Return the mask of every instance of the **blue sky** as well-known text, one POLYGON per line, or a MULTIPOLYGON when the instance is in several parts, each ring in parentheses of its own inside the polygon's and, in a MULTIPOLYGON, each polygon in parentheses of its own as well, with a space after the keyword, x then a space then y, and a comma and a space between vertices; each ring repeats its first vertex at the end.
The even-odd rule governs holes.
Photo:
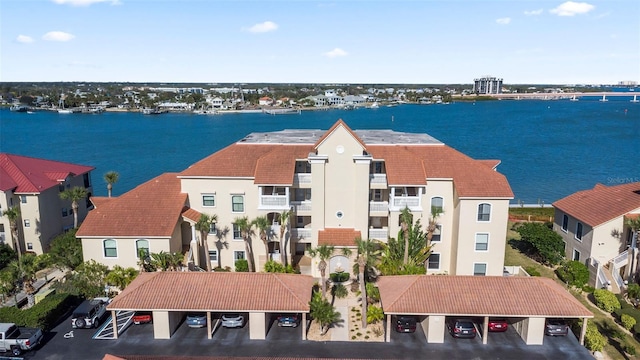
POLYGON ((192 82, 213 83, 233 82, 322 83, 471 83, 474 78, 489 75, 503 78, 506 84, 536 83, 555 84, 615 84, 623 80, 640 81, 640 0, 579 1, 487 1, 477 0, 351 1, 343 0, 324 2, 300 0, 295 1, 139 0, 3 0, 0 4, 0 81, 192 82))

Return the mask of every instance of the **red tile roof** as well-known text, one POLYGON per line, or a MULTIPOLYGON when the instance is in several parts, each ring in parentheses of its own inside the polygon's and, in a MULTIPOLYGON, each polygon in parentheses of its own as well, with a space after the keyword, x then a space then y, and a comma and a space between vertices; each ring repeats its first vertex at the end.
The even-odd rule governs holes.
POLYGON ((592 313, 560 285, 551 279, 541 277, 465 276, 425 275, 414 275, 410 276, 383 276, 378 279, 377 284, 380 291, 382 306, 386 314, 453 314, 463 316, 519 316, 570 317, 594 317, 592 313))
POLYGON ((80 238, 85 237, 130 237, 134 236, 161 237, 171 237, 181 215, 187 199, 187 194, 181 192, 180 180, 176 177, 177 173, 165 173, 147 182, 120 196, 102 204, 90 212, 78 230, 76 236, 80 238))
POLYGON ((196 223, 200 220, 202 214, 196 210, 185 206, 182 213, 183 218, 186 218, 196 223))
POLYGON ((80 165, 56 161, 35 158, 4 153, 0 153, 0 190, 5 191, 13 189, 14 193, 39 193, 57 185, 69 175, 74 176, 82 175, 93 170, 94 167, 80 165))
POLYGON ((110 197, 92 196, 90 199, 94 206, 97 207, 101 206, 115 199, 114 197, 108 198, 110 197))
POLYGON ((341 246, 356 246, 355 239, 361 237, 361 232, 352 228, 327 228, 318 232, 318 245, 341 246))
POLYGON ((320 144, 329 136, 340 126, 344 127, 344 128, 361 146, 365 149, 367 148, 364 142, 360 138, 360 137, 355 134, 352 129, 348 127, 346 123, 340 118, 336 123, 319 138, 314 145, 314 149, 317 149, 320 144))
POLYGON ((579 191, 553 203, 555 208, 593 227, 624 215, 635 210, 640 209, 640 182, 636 182, 608 187, 598 183, 594 188, 589 190, 579 191))
POLYGON ((261 273, 191 272, 154 272, 152 273, 142 273, 121 293, 108 306, 108 310, 166 310, 238 312, 255 311, 278 312, 308 312, 311 298, 311 289, 315 280, 310 276, 295 274, 261 273))

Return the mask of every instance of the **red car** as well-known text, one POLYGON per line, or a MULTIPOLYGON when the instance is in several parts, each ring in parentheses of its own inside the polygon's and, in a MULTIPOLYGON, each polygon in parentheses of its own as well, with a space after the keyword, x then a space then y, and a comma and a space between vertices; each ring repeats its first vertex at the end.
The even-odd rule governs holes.
POLYGON ((148 323, 152 323, 152 316, 150 312, 137 312, 133 317, 133 323, 137 325, 142 324, 148 323))
POLYGON ((507 331, 508 325, 507 321, 504 319, 489 319, 488 326, 488 331, 493 332, 502 332, 507 331))

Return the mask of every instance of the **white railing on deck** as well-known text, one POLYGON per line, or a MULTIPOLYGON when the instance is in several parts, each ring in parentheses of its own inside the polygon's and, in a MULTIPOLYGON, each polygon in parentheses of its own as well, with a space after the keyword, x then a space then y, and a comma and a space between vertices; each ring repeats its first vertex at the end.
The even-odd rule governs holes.
POLYGON ((388 202, 384 201, 372 201, 370 202, 369 211, 372 212, 385 212, 389 210, 389 207, 388 202))
POLYGON ((291 204, 294 209, 294 211, 298 212, 303 211, 311 211, 312 209, 312 203, 309 201, 293 201, 295 202, 291 202, 291 204))
POLYGON ((288 199, 286 195, 261 195, 260 198, 260 204, 261 206, 272 207, 288 207, 288 199))
POLYGON ((418 197, 394 197, 393 199, 392 197, 394 207, 398 207, 402 208, 407 207, 418 207, 420 204, 420 198, 418 197))
POLYGON ((310 173, 295 173, 294 176, 294 181, 296 181, 301 184, 308 184, 312 183, 312 178, 310 173))
POLYGON ((369 239, 384 240, 385 242, 388 238, 388 228, 383 228, 381 229, 369 229, 369 239))
POLYGON ((600 266, 597 267, 598 279, 598 284, 596 284, 597 288, 599 288, 606 287, 608 284, 608 280, 604 272, 604 268, 600 266))
POLYGON ((370 183, 381 184, 385 184, 387 183, 387 179, 386 174, 370 174, 370 183))
POLYGON ((301 228, 293 228, 292 227, 291 232, 292 237, 299 239, 310 239, 312 233, 311 229, 301 228))
POLYGON ((615 257, 614 257, 613 261, 614 269, 618 269, 624 266, 628 263, 628 250, 626 250, 615 257))
POLYGON ((624 281, 617 270, 615 270, 612 272, 614 280, 618 286, 620 290, 623 290, 625 287, 624 281))

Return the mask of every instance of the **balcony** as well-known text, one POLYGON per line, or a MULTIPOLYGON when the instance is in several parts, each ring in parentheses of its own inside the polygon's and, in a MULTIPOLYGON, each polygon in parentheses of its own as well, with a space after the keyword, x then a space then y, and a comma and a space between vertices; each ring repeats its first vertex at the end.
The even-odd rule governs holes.
POLYGON ((420 197, 416 196, 409 196, 393 197, 392 195, 391 202, 391 207, 396 210, 401 210, 407 207, 413 211, 422 211, 421 206, 420 197))
POLYGON ((288 195, 260 195, 259 209, 264 210, 288 210, 290 206, 289 203, 288 195))
POLYGON ((291 230, 291 234, 292 238, 299 240, 306 239, 306 240, 311 239, 312 235, 312 230, 309 228, 292 228, 291 230))
POLYGON ((386 174, 374 173, 376 174, 370 174, 370 184, 371 188, 380 189, 385 189, 387 186, 387 178, 386 174))
POLYGON ((296 186, 300 187, 301 184, 308 185, 312 184, 312 180, 311 173, 295 173, 294 176, 294 186, 296 186))
POLYGON ((378 215, 383 216, 388 214, 389 208, 389 203, 386 201, 370 201, 369 210, 371 216, 377 215, 375 214, 376 213, 380 213, 378 215))
POLYGON ((368 238, 378 240, 387 241, 388 237, 388 228, 384 227, 386 228, 370 228, 369 231, 368 238))
POLYGON ((294 212, 298 214, 298 216, 302 216, 304 212, 305 213, 309 213, 309 216, 312 209, 312 205, 311 201, 292 201, 291 203, 291 207, 292 207, 294 212))

